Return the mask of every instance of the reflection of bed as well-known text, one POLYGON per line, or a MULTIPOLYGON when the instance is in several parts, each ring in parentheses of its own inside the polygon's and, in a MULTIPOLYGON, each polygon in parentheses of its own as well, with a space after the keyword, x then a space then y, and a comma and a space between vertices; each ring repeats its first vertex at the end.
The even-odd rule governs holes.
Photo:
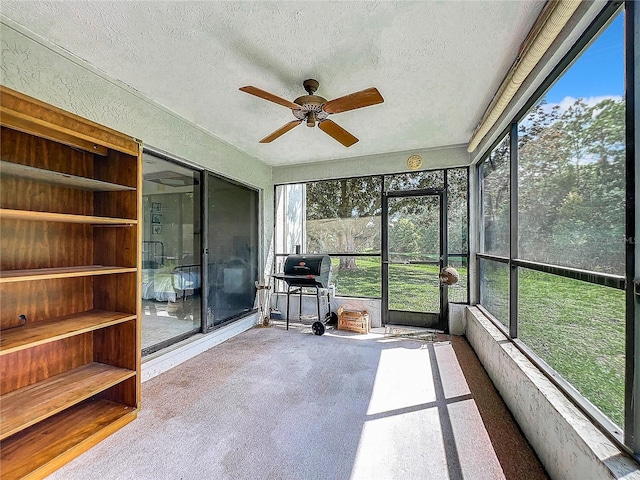
POLYGON ((142 269, 142 298, 150 300, 175 302, 179 298, 183 299, 198 292, 201 286, 200 265, 190 265, 188 266, 179 266, 174 268, 169 272, 165 269, 154 269, 152 268, 142 269))
POLYGON ((171 278, 174 291, 184 300, 186 297, 198 292, 201 286, 201 280, 200 265, 187 265, 185 266, 179 266, 173 269, 171 278))
POLYGON ((175 302, 177 297, 175 290, 173 288, 172 277, 172 273, 161 273, 162 271, 158 269, 142 269, 142 298, 146 300, 167 301, 175 302))
POLYGON ((167 301, 167 300, 176 301, 176 295, 171 286, 171 275, 164 270, 164 244, 159 241, 143 241, 142 252, 143 256, 142 261, 142 298, 148 300, 167 301))
POLYGON ((172 269, 164 264, 164 244, 159 241, 143 241, 142 282, 142 298, 146 300, 167 301, 175 302, 179 298, 183 299, 198 292, 201 286, 200 265, 192 265, 177 266, 172 269))

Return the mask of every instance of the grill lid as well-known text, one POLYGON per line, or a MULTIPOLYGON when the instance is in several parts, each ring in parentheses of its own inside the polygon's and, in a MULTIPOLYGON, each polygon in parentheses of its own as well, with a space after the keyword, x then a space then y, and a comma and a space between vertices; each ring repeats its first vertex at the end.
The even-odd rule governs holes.
POLYGON ((284 265, 284 275, 278 277, 286 281, 289 285, 304 286, 318 286, 322 288, 327 288, 330 280, 331 266, 331 260, 329 255, 313 254, 315 255, 289 255, 286 259, 284 265))

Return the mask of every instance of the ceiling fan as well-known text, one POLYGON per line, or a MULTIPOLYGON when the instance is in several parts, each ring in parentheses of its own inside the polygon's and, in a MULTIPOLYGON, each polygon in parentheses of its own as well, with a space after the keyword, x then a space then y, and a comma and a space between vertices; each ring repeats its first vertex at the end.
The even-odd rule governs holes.
POLYGON ((296 119, 286 124, 261 140, 259 143, 269 143, 291 130, 305 120, 308 127, 314 127, 317 122, 320 129, 345 146, 349 147, 359 141, 357 138, 327 117, 332 114, 339 113, 385 102, 377 88, 370 88, 328 101, 324 98, 314 94, 319 86, 319 82, 313 79, 308 79, 303 82, 303 86, 308 94, 298 97, 292 102, 255 87, 251 86, 240 87, 240 90, 291 109, 296 119))

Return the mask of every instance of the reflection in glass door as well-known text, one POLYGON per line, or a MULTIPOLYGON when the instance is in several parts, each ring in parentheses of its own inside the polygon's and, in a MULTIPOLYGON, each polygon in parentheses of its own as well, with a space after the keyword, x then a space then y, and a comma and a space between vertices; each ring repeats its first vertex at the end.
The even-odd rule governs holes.
POLYGON ((384 308, 387 324, 406 325, 444 329, 442 324, 443 300, 443 287, 439 280, 439 273, 445 261, 444 254, 446 250, 444 243, 442 209, 443 193, 439 191, 416 191, 412 192, 388 192, 384 201, 385 219, 385 239, 383 247, 384 308))
POLYGON ((200 211, 200 172, 182 166, 146 152, 143 156, 143 207, 142 278, 142 355, 154 352, 201 330, 200 211))

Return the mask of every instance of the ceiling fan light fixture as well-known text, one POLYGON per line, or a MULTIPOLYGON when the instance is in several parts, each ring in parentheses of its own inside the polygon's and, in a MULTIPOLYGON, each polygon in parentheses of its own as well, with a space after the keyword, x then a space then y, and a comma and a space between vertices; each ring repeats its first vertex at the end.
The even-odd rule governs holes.
POLYGON ((316 122, 316 117, 315 112, 311 111, 310 111, 307 116, 307 126, 310 127, 314 127, 316 122))

